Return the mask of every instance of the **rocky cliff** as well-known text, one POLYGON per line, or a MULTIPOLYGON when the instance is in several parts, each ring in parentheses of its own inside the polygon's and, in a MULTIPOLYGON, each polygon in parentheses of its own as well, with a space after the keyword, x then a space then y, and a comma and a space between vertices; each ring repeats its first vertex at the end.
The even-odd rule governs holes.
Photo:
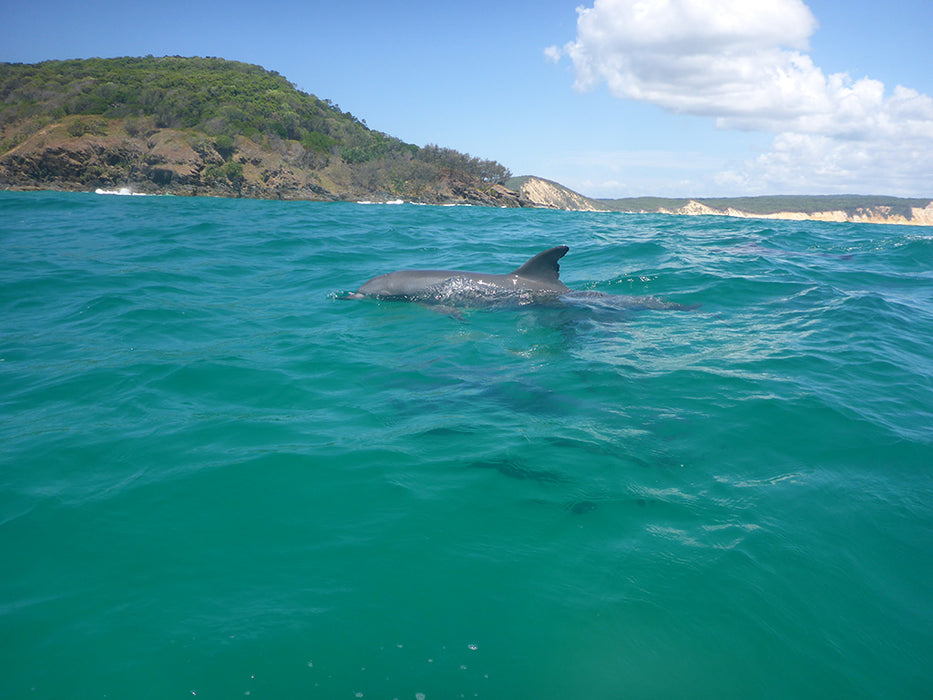
POLYGON ((341 159, 307 149, 295 141, 276 140, 260 143, 240 135, 223 144, 202 133, 168 128, 136 128, 124 120, 93 119, 72 115, 42 128, 0 156, 0 187, 19 190, 40 189, 86 191, 98 188, 128 188, 134 192, 276 199, 343 200, 389 200, 403 198, 432 203, 464 203, 511 207, 522 206, 519 195, 502 186, 482 182, 452 170, 425 174, 412 160, 395 164, 395 180, 389 181, 371 166, 351 167, 341 159))

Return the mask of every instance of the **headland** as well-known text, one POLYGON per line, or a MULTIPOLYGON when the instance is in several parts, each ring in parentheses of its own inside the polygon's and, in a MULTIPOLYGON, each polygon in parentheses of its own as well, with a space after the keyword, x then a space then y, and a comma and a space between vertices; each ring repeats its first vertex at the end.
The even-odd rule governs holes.
POLYGON ((933 225, 933 200, 870 196, 800 197, 750 197, 731 199, 666 199, 660 198, 592 199, 545 178, 530 176, 515 178, 503 164, 431 144, 421 147, 382 133, 333 103, 301 91, 279 74, 258 66, 215 58, 186 58, 175 56, 51 61, 34 64, 0 64, 0 189, 90 191, 328 201, 412 202, 576 210, 919 225, 933 225))

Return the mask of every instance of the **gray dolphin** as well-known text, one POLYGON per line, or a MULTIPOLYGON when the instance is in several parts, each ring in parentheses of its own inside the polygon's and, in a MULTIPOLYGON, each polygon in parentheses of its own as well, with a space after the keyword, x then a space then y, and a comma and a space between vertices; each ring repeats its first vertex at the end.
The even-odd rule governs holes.
POLYGON ((403 270, 377 276, 364 283, 358 290, 345 297, 356 299, 370 297, 381 299, 444 303, 463 303, 471 300, 495 302, 509 299, 531 302, 553 298, 570 291, 559 279, 559 267, 558 260, 568 252, 568 246, 557 246, 536 255, 514 271, 507 274, 492 274, 452 270, 403 270))
POLYGON ((651 297, 637 297, 607 294, 594 291, 573 292, 559 280, 559 261, 569 250, 568 246, 560 245, 539 253, 509 274, 492 274, 453 270, 403 270, 377 276, 364 283, 357 291, 344 295, 343 299, 357 299, 372 298, 384 300, 410 301, 451 307, 484 305, 489 306, 540 304, 558 304, 564 301, 580 300, 586 305, 611 305, 618 308, 643 308, 685 310, 697 307, 664 302, 651 297))

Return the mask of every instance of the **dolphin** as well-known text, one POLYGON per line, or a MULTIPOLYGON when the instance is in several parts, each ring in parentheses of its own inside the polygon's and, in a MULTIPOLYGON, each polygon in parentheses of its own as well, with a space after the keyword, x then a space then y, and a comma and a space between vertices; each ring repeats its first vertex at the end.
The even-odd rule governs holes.
POLYGON ((451 270, 403 270, 377 276, 364 283, 356 292, 349 294, 346 298, 357 299, 370 297, 380 299, 427 302, 465 302, 472 298, 478 301, 502 301, 508 299, 530 302, 556 298, 561 294, 571 291, 559 279, 559 267, 558 260, 568 252, 568 246, 557 246, 536 255, 518 268, 507 274, 493 274, 451 270))
POLYGON ((377 276, 364 283, 357 291, 344 295, 342 299, 359 299, 372 298, 382 300, 407 301, 448 307, 485 305, 493 306, 538 304, 557 305, 565 301, 579 299, 584 305, 611 306, 618 308, 638 308, 688 310, 696 307, 661 301, 652 297, 637 297, 607 294, 595 291, 573 291, 559 280, 559 261, 569 250, 568 246, 560 245, 539 253, 508 274, 494 274, 453 270, 402 270, 377 276))

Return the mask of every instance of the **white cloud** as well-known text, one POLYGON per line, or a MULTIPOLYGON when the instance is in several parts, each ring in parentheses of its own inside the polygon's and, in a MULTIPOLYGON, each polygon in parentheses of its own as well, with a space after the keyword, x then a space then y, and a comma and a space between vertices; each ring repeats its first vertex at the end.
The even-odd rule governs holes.
POLYGON ((573 62, 577 90, 588 90, 603 82, 616 97, 652 103, 673 112, 712 117, 720 128, 777 133, 770 152, 746 163, 742 171, 723 174, 724 181, 756 187, 767 181, 767 187, 839 189, 859 185, 900 193, 929 189, 931 171, 926 154, 933 152, 933 99, 899 85, 889 94, 882 83, 866 78, 854 81, 845 73, 826 76, 805 52, 818 23, 802 0, 597 0, 592 8, 578 8, 577 38, 562 48, 550 47, 545 54, 555 62, 565 55, 573 62))
POLYGON ((871 139, 843 139, 825 135, 784 132, 776 136, 769 151, 731 171, 719 173, 715 181, 726 189, 749 192, 840 193, 891 194, 905 196, 929 196, 933 177, 933 163, 929 156, 933 143, 931 137, 909 138, 879 136, 871 139))
POLYGON ((561 51, 557 46, 552 46, 544 49, 545 58, 554 63, 558 63, 562 55, 561 51))
POLYGON ((615 96, 647 101, 675 111, 720 116, 756 114, 764 111, 794 113, 810 109, 819 92, 810 60, 793 49, 805 49, 817 22, 801 0, 598 0, 592 8, 578 8, 578 38, 563 47, 562 53, 570 57, 575 67, 577 89, 586 90, 604 81, 615 96))

